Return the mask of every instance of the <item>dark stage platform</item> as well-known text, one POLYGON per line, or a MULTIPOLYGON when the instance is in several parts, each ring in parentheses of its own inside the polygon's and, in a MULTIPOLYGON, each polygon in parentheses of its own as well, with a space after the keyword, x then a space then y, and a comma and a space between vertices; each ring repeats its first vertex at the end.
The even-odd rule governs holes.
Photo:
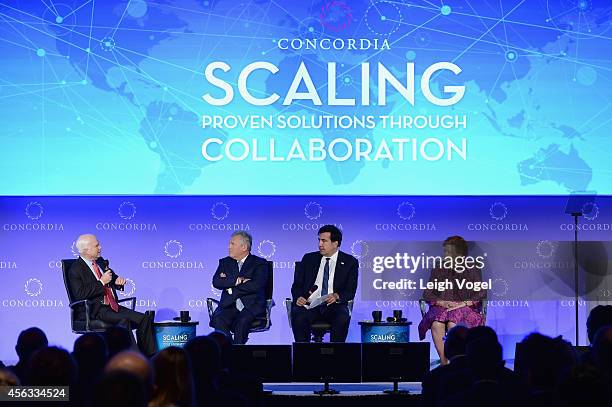
POLYGON ((383 390, 392 389, 393 383, 346 383, 330 384, 330 388, 339 391, 339 394, 319 396, 313 392, 322 389, 324 384, 318 383, 264 383, 264 390, 268 392, 263 397, 265 406, 285 406, 289 405, 293 407, 318 405, 316 406, 349 406, 353 407, 377 404, 387 406, 419 406, 421 391, 421 382, 399 383, 399 389, 410 392, 405 394, 386 394, 383 390))

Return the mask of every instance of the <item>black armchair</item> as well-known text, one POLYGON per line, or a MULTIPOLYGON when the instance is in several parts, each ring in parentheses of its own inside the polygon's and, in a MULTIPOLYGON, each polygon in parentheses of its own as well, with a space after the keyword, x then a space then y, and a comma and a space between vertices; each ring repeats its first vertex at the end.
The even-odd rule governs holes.
MULTIPOLYGON (((331 328, 331 324, 324 321, 315 321, 311 325, 311 329, 313 336, 313 341, 319 343, 323 342, 323 338, 325 334, 330 332, 331 328)), ((287 313, 288 321, 290 327, 292 327, 291 311, 293 299, 287 297, 284 302, 287 313)), ((354 301, 350 299, 347 303, 349 313, 349 317, 351 317, 353 308, 354 301)), ((297 273, 297 271, 301 265, 301 261, 295 261, 295 269, 294 273, 297 273)), ((294 278, 295 281, 295 275, 294 278)))
MULTIPOLYGON (((319 343, 323 342, 323 338, 325 334, 330 332, 331 328, 330 324, 324 321, 315 321, 311 324, 311 328, 313 336, 313 341, 319 343)), ((287 297, 284 302, 286 307, 289 325, 291 328, 292 324, 291 319, 291 315, 292 299, 287 297)), ((353 308, 354 301, 351 300, 347 302, 349 313, 351 317, 353 308)))
MULTIPOLYGON (((269 330, 271 326, 271 309, 275 304, 273 298, 273 261, 267 261, 268 269, 268 276, 266 290, 266 307, 265 316, 259 317, 254 320, 251 326, 250 331, 251 333, 256 332, 263 332, 269 330)), ((212 319, 212 316, 219 304, 218 300, 209 297, 207 300, 207 306, 209 318, 212 319)))
MULTIPOLYGON (((68 272, 76 259, 61 259, 63 280, 69 301, 71 324, 72 333, 83 334, 89 332, 103 332, 108 328, 114 326, 114 325, 92 318, 90 314, 90 300, 83 300, 75 301, 74 295, 71 291, 69 281, 68 272), (76 319, 75 307, 84 306, 85 308, 85 319, 76 319)), ((113 288, 113 294, 119 304, 131 301, 131 309, 134 310, 136 303, 136 297, 130 297, 122 299, 118 299, 117 294, 113 288)))

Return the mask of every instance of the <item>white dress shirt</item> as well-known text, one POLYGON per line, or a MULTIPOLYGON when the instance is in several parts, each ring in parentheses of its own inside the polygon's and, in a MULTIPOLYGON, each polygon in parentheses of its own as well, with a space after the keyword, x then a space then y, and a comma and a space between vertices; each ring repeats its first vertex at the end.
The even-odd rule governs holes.
MULTIPOLYGON (((243 263, 242 264, 243 267, 244 263, 249 255, 248 253, 242 260, 237 261, 237 264, 243 263)), ((232 293, 232 289, 231 287, 226 289, 228 293, 229 294, 231 295, 232 293)), ((241 270, 241 267, 239 267, 239 274, 241 270)), ((234 281, 235 283, 235 280, 234 281)))
MULTIPOLYGON (((309 298, 307 299, 309 302, 317 298, 321 297, 322 286, 324 270, 325 265, 327 257, 323 256, 321 259, 320 265, 314 285, 315 284, 317 286, 317 290, 311 294, 309 298)), ((329 264, 328 293, 329 294, 334 292, 333 286, 336 264, 337 263, 338 251, 337 251, 330 257, 329 264)))
MULTIPOLYGON (((80 256, 83 261, 87 264, 90 269, 96 280, 100 281, 100 279, 94 269, 92 263, 96 262, 94 261, 96 260, 90 260, 86 259, 81 256, 80 256)), ((100 267, 100 270, 101 274, 105 274, 104 273, 100 267)), ((103 282, 102 284, 104 285, 103 282)))
MULTIPOLYGON (((90 260, 86 259, 81 256, 80 255, 81 259, 83 259, 90 269, 96 280, 100 282, 104 288, 105 285, 100 279, 94 269, 92 264, 96 261, 94 260, 90 260)), ((104 296, 101 302, 104 304, 106 304, 106 299, 104 296)), ((100 271, 103 275, 104 273, 103 271, 100 267, 100 271)))

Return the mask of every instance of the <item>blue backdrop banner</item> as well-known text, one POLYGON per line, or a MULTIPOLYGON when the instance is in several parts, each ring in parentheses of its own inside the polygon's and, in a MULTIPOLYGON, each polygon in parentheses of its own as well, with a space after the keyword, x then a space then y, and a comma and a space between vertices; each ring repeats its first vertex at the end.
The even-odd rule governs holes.
POLYGON ((273 195, 483 195, 562 194, 580 189, 612 194, 609 135, 612 43, 612 7, 608 0, 512 0, 495 2, 351 0, 278 1, 190 0, 85 0, 37 1, 8 0, 0 2, 0 175, 0 195, 122 194, 273 195))
MULTIPOLYGON (((0 199, 0 318, 5 346, 0 347, 0 360, 16 360, 12 345, 20 331, 30 326, 40 326, 53 342, 70 349, 77 335, 71 334, 68 302, 61 271, 61 259, 76 257, 75 239, 82 233, 95 233, 102 246, 102 254, 118 274, 129 279, 119 298, 137 296, 136 310, 156 310, 156 321, 172 320, 182 310, 189 310, 194 321, 198 321, 197 334, 209 333, 206 297, 219 298, 219 291, 212 287, 212 277, 220 258, 227 256, 230 234, 237 230, 246 230, 254 236, 252 253, 274 262, 274 306, 272 310, 272 326, 268 332, 251 334, 251 343, 289 343, 293 340, 283 302, 290 294, 294 265, 305 253, 317 250, 317 231, 323 224, 335 224, 343 230, 342 250, 357 257, 361 263, 359 282, 348 339, 357 342, 362 339, 357 321, 370 320, 373 309, 383 310, 383 320, 399 308, 415 328, 421 318, 418 302, 420 291, 404 290, 404 296, 374 295, 367 290, 373 278, 385 277, 386 273, 376 274, 372 266, 380 243, 397 244, 397 251, 413 248, 417 256, 426 242, 432 254, 442 254, 442 242, 450 235, 460 235, 490 254, 483 279, 492 278, 494 285, 488 294, 487 324, 496 329, 510 356, 516 342, 532 331, 574 339, 573 263, 557 262, 556 252, 574 238, 574 220, 564 212, 568 197, 544 197, 487 196, 477 197, 356 197, 322 196, 261 197, 245 196, 168 196, 146 197, 140 196, 40 197, 5 197, 0 199), (569 274, 556 276, 553 272, 558 265, 569 274), (506 247, 512 249, 499 252, 490 247, 506 247), (528 287, 520 287, 521 282, 528 282, 528 287)), ((582 344, 587 313, 595 304, 608 302, 612 294, 612 282, 608 262, 611 257, 612 197, 599 197, 589 204, 579 222, 579 238, 592 246, 603 263, 595 263, 595 255, 584 256, 580 266, 581 295, 580 310, 582 344)), ((410 340, 419 340, 413 328, 410 340)))

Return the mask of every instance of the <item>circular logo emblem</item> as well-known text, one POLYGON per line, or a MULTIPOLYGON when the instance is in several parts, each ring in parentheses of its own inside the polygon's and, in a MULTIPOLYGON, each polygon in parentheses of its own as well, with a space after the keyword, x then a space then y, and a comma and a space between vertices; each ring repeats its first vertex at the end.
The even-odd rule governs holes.
POLYGON ((123 201, 120 205, 118 209, 118 213, 121 218, 125 220, 130 220, 134 218, 136 214, 136 207, 133 203, 128 201, 123 201))
POLYGON ((124 290, 122 291, 118 291, 118 292, 123 298, 132 296, 135 292, 136 288, 135 284, 133 280, 129 278, 126 278, 126 282, 124 286, 124 290))
POLYGON ((369 247, 367 243, 363 240, 357 240, 351 244, 351 252, 354 257, 358 259, 361 259, 368 255, 369 250, 369 247))
POLYGON ((175 258, 179 257, 182 253, 183 248, 181 243, 179 241, 175 240, 170 240, 165 243, 164 247, 164 251, 165 255, 171 258, 175 258))
POLYGON ((594 220, 598 217, 599 211, 598 205, 593 202, 586 202, 582 207, 582 213, 584 218, 590 221, 594 220))
POLYGON ((310 220, 316 220, 320 218, 322 216, 323 210, 322 206, 318 203, 313 201, 307 203, 304 209, 305 216, 310 220))
POLYGON ((73 241, 71 245, 70 251, 73 256, 78 257, 79 255, 78 249, 76 247, 76 241, 73 241))
POLYGON ((414 216, 416 212, 414 205, 409 202, 405 201, 401 203, 400 203, 397 208, 397 213, 399 217, 403 220, 411 220, 414 216))
POLYGON ((501 297, 506 295, 508 291, 509 287, 509 286, 506 280, 499 278, 494 279, 492 285, 493 286, 491 290, 492 294, 498 297, 501 297))
POLYGON ((39 279, 35 278, 29 278, 25 283, 24 287, 25 291, 28 296, 35 297, 41 294, 43 288, 43 284, 42 283, 39 279))
POLYGON ((548 240, 542 240, 537 243, 536 251, 539 256, 543 258, 549 258, 553 256, 555 252, 555 244, 552 242, 548 240))
POLYGON ((28 203, 25 209, 25 213, 28 218, 32 220, 36 220, 40 219, 43 215, 44 211, 42 204, 38 202, 35 201, 33 202, 28 203))
POLYGON ((217 202, 212 205, 211 210, 212 217, 216 220, 222 220, 226 219, 229 215, 229 213, 230 209, 228 205, 222 202, 217 202))
POLYGON ((507 215, 508 214, 508 210, 505 204, 501 202, 496 202, 491 205, 489 212, 492 219, 499 221, 503 220, 507 215))
POLYGON ((259 243, 258 248, 258 254, 262 257, 268 260, 274 256, 276 249, 275 243, 272 241, 268 240, 264 240, 259 243))

